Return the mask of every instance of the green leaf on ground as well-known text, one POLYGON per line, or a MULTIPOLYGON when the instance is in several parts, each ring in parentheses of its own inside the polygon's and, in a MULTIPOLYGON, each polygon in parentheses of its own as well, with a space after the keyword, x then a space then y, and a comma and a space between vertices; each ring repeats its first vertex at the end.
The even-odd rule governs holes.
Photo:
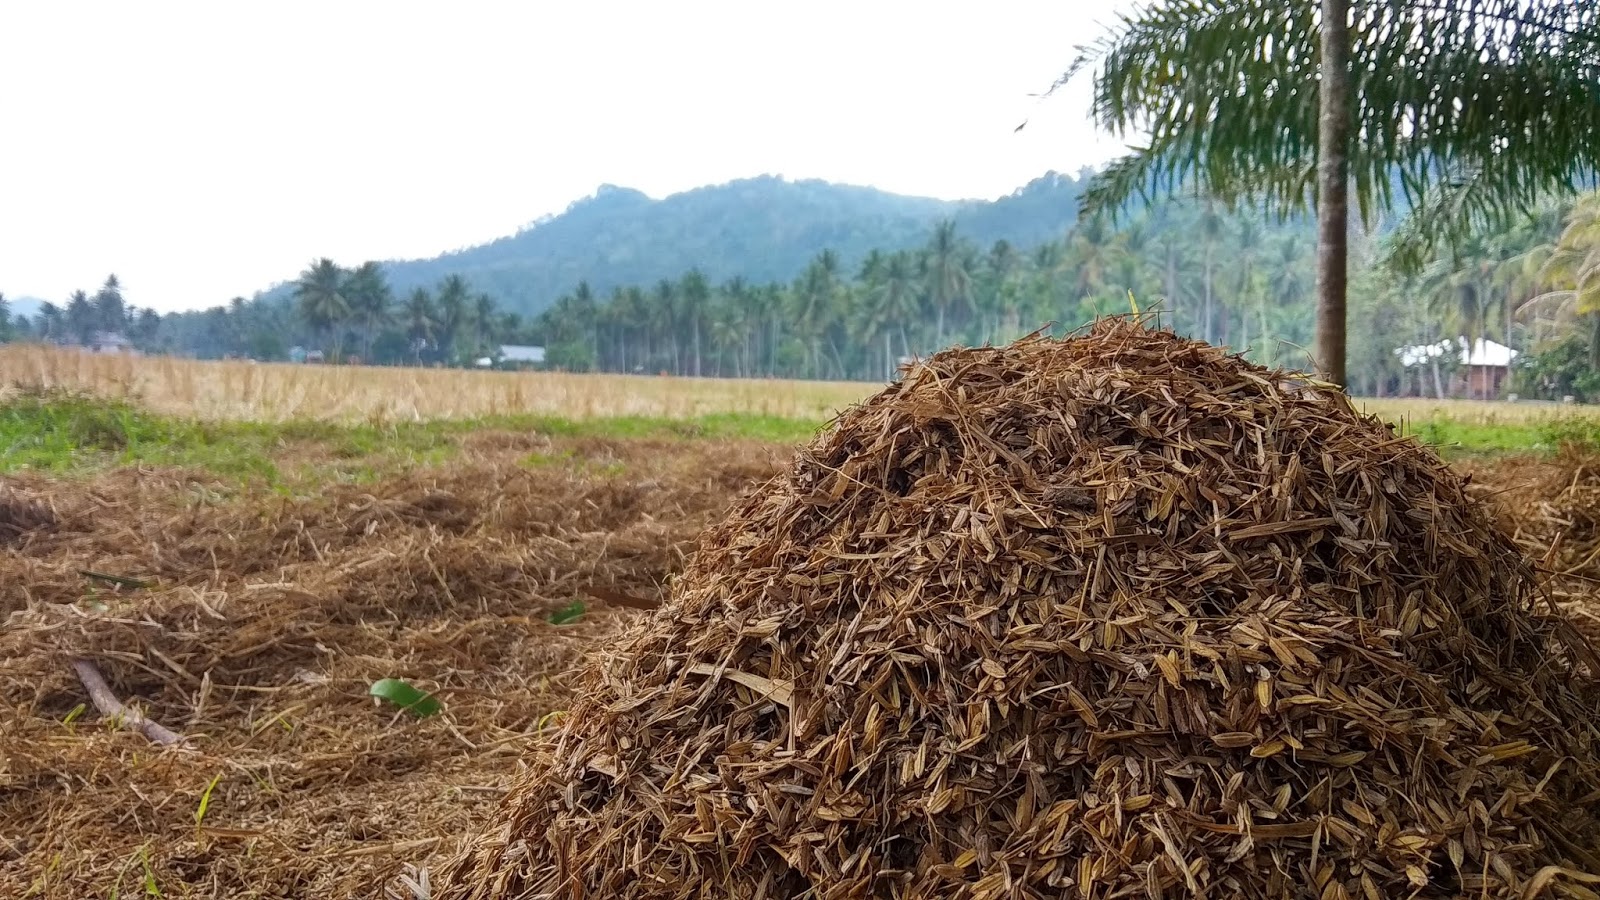
POLYGON ((437 714, 442 708, 440 700, 402 680, 390 678, 385 678, 373 683, 368 691, 370 695, 387 701, 422 718, 437 714))
POLYGON ((559 626, 577 622, 586 612, 586 605, 581 601, 575 601, 555 611, 549 617, 550 623, 559 626))

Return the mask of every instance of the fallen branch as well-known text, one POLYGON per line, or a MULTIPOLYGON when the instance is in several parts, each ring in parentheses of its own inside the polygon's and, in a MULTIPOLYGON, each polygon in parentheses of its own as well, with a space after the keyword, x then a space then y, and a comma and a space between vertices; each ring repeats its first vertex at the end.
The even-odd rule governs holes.
POLYGON ((135 709, 125 706, 115 695, 94 663, 88 660, 78 659, 72 662, 72 667, 89 694, 92 703, 100 713, 125 727, 139 730, 152 742, 166 746, 183 745, 187 742, 185 738, 158 723, 148 719, 135 709))

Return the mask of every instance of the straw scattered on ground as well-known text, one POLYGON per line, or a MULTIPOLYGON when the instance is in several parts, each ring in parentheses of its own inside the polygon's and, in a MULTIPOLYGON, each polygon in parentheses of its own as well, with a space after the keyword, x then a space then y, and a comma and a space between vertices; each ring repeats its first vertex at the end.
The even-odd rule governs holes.
MULTIPOLYGON (((613 646, 641 614, 624 605, 636 598, 657 599, 703 527, 719 519, 740 491, 774 473, 793 448, 707 440, 567 439, 490 428, 449 438, 461 446, 410 475, 348 459, 339 440, 293 439, 267 447, 287 486, 241 490, 237 476, 143 464, 90 477, 0 477, 0 839, 0 895, 62 899, 160 894, 166 897, 417 897, 440 894, 438 862, 496 817, 498 802, 525 764, 530 738, 572 705, 573 667, 613 646), (116 697, 187 739, 187 749, 166 748, 99 715, 75 669, 91 662, 116 697), (367 697, 368 684, 382 677, 403 677, 443 699, 444 715, 418 720, 367 697), (348 471, 371 482, 320 488, 291 473, 348 471), (553 627, 550 614, 581 598, 589 610, 574 626, 553 627)), ((1585 609, 1600 613, 1600 571, 1583 531, 1592 520, 1595 456, 1573 452, 1554 459, 1466 460, 1481 496, 1502 506, 1507 529, 1538 560, 1556 545, 1554 595, 1582 628, 1585 609)), ((272 400, 247 394, 215 401, 241 415, 272 400)), ((1278 823, 1271 805, 1253 797, 1242 805, 1253 822, 1278 823)), ((1554 878, 1543 890, 1584 897, 1570 878, 1554 878)), ((952 551, 926 577, 938 579, 961 559, 952 551)))
POLYGON ((530 746, 524 772, 484 835, 434 873, 435 898, 974 898, 1160 896, 1236 897, 1592 896, 1600 844, 1592 811, 1600 800, 1593 651, 1539 600, 1533 569, 1484 504, 1436 456, 1334 395, 1132 322, 1106 322, 1085 338, 943 353, 859 407, 800 453, 794 465, 708 532, 665 607, 588 667, 565 725, 530 746))
POLYGON ((1600 647, 1600 453, 1591 447, 1567 445, 1552 458, 1527 458, 1504 460, 1478 466, 1484 495, 1497 505, 1510 529, 1527 554, 1539 563, 1544 585, 1554 602, 1568 615, 1575 627, 1600 647))
POLYGON ((56 519, 53 510, 40 499, 34 499, 0 484, 0 546, 14 546, 25 542, 33 535, 51 530, 55 527, 56 519))
POLYGON ((165 897, 360 897, 405 876, 407 863, 446 848, 504 792, 525 743, 571 702, 567 671, 639 613, 628 604, 654 601, 701 529, 724 510, 738 488, 773 471, 777 452, 767 447, 659 442, 551 441, 535 434, 476 434, 449 468, 395 475, 372 484, 245 492, 194 470, 122 469, 84 480, 8 477, 0 513, 15 524, 53 506, 53 528, 26 526, 0 560, 0 895, 69 899, 161 893, 165 897), (87 661, 118 699, 186 740, 183 748, 159 748, 144 733, 101 717, 78 675, 87 661), (401 678, 443 701, 443 714, 420 719, 366 696, 370 683, 401 678), (578 601, 588 610, 571 626, 549 621, 578 601))

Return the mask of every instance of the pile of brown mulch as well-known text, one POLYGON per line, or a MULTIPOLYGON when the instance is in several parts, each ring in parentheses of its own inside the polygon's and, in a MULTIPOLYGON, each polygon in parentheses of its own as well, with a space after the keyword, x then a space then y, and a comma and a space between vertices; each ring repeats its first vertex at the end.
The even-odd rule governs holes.
POLYGON ((1104 322, 1082 337, 940 353, 840 419, 779 476, 706 534, 666 606, 588 669, 566 725, 534 746, 493 827, 434 871, 433 898, 814 898, 1591 896, 1600 861, 1597 699, 1581 646, 1535 603, 1535 578, 1525 557, 1435 454, 1356 412, 1344 397, 1133 322, 1104 322))
POLYGON ((610 598, 653 601, 706 525, 727 511, 728 485, 774 472, 770 448, 542 443, 543 460, 574 451, 570 465, 529 461, 526 439, 498 449, 480 441, 445 467, 391 475, 374 483, 304 486, 288 493, 246 489, 182 470, 126 469, 75 482, 30 475, 15 480, 20 495, 51 498, 58 525, 0 553, 0 897, 79 898, 144 895, 256 898, 373 896, 429 852, 445 849, 504 794, 524 744, 570 703, 569 671, 591 650, 641 614, 610 598), (188 740, 187 748, 164 747, 99 715, 76 671, 78 661, 93 662, 115 696, 188 740), (443 713, 422 720, 371 699, 368 686, 382 678, 402 678, 442 700, 443 713), (578 601, 588 609, 573 625, 552 625, 551 614, 578 601))

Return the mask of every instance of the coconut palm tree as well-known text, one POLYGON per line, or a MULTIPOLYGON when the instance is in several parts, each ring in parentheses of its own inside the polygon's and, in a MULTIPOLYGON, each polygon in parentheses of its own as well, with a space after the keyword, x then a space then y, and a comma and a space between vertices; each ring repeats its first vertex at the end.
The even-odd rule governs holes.
POLYGON ((85 292, 80 290, 74 292, 70 297, 64 313, 64 324, 67 334, 81 345, 86 345, 92 341, 97 325, 93 306, 85 292))
POLYGON ((971 277, 965 262, 965 255, 953 221, 948 219, 938 223, 926 249, 928 268, 927 272, 929 296, 935 315, 935 343, 938 348, 944 348, 947 316, 958 304, 966 302, 970 298, 971 277))
POLYGON ((697 268, 692 268, 682 278, 679 285, 680 302, 677 311, 680 318, 679 327, 687 330, 691 336, 692 374, 696 377, 702 377, 702 362, 701 339, 711 297, 710 287, 703 273, 697 268))
POLYGON ((301 317, 312 330, 331 340, 333 356, 336 360, 341 354, 343 328, 353 313, 347 294, 345 272, 329 258, 324 257, 313 262, 300 276, 294 286, 294 294, 301 317))
POLYGON ((471 316, 475 333, 475 341, 479 351, 487 350, 491 345, 497 310, 494 299, 488 293, 480 292, 473 297, 471 316))
POLYGON ((919 304, 914 263, 908 251, 898 251, 887 257, 883 265, 883 277, 867 298, 867 333, 875 334, 883 340, 885 377, 892 377, 898 366, 898 357, 911 354, 905 325, 917 316, 919 304), (893 340, 896 335, 900 338, 900 355, 893 351, 893 340))
POLYGON ((370 360, 373 342, 378 331, 388 319, 393 296, 385 275, 378 262, 367 261, 348 274, 344 288, 352 319, 359 321, 362 327, 362 356, 364 361, 370 360))
POLYGON ((1587 331, 1591 368, 1600 368, 1600 192, 1583 198, 1573 206, 1564 228, 1540 269, 1541 277, 1553 288, 1526 303, 1526 310, 1545 315, 1554 323, 1571 328, 1582 327, 1587 331))
POLYGON ((426 288, 416 287, 408 296, 401 311, 401 323, 406 331, 412 347, 414 362, 420 364, 422 351, 434 337, 437 326, 436 313, 430 294, 426 288))
POLYGON ((123 332, 127 329, 128 317, 126 305, 122 294, 120 281, 115 274, 110 274, 92 301, 98 329, 110 332, 123 332))
POLYGON ((1347 239, 1351 195, 1366 218, 1403 196, 1414 209, 1392 260, 1419 269, 1437 245, 1458 245, 1472 233, 1509 220, 1548 191, 1573 191, 1600 171, 1600 104, 1594 101, 1595 71, 1600 65, 1600 4, 1555 0, 1328 0, 1288 3, 1277 0, 1152 0, 1122 17, 1105 37, 1079 53, 1056 86, 1092 69, 1093 116, 1114 133, 1142 132, 1143 147, 1105 169, 1083 196, 1082 216, 1120 211, 1134 195, 1172 192, 1185 181, 1222 200, 1255 200, 1280 211, 1316 207, 1319 217, 1316 361, 1327 380, 1344 383, 1347 239))
POLYGON ((62 339, 64 331, 62 310, 55 304, 47 301, 41 304, 37 316, 39 327, 40 337, 52 343, 58 342, 62 339))
POLYGON ((456 361, 457 347, 462 328, 467 324, 469 316, 470 291, 463 277, 453 273, 440 282, 434 304, 436 329, 436 336, 445 359, 451 362, 456 361))

